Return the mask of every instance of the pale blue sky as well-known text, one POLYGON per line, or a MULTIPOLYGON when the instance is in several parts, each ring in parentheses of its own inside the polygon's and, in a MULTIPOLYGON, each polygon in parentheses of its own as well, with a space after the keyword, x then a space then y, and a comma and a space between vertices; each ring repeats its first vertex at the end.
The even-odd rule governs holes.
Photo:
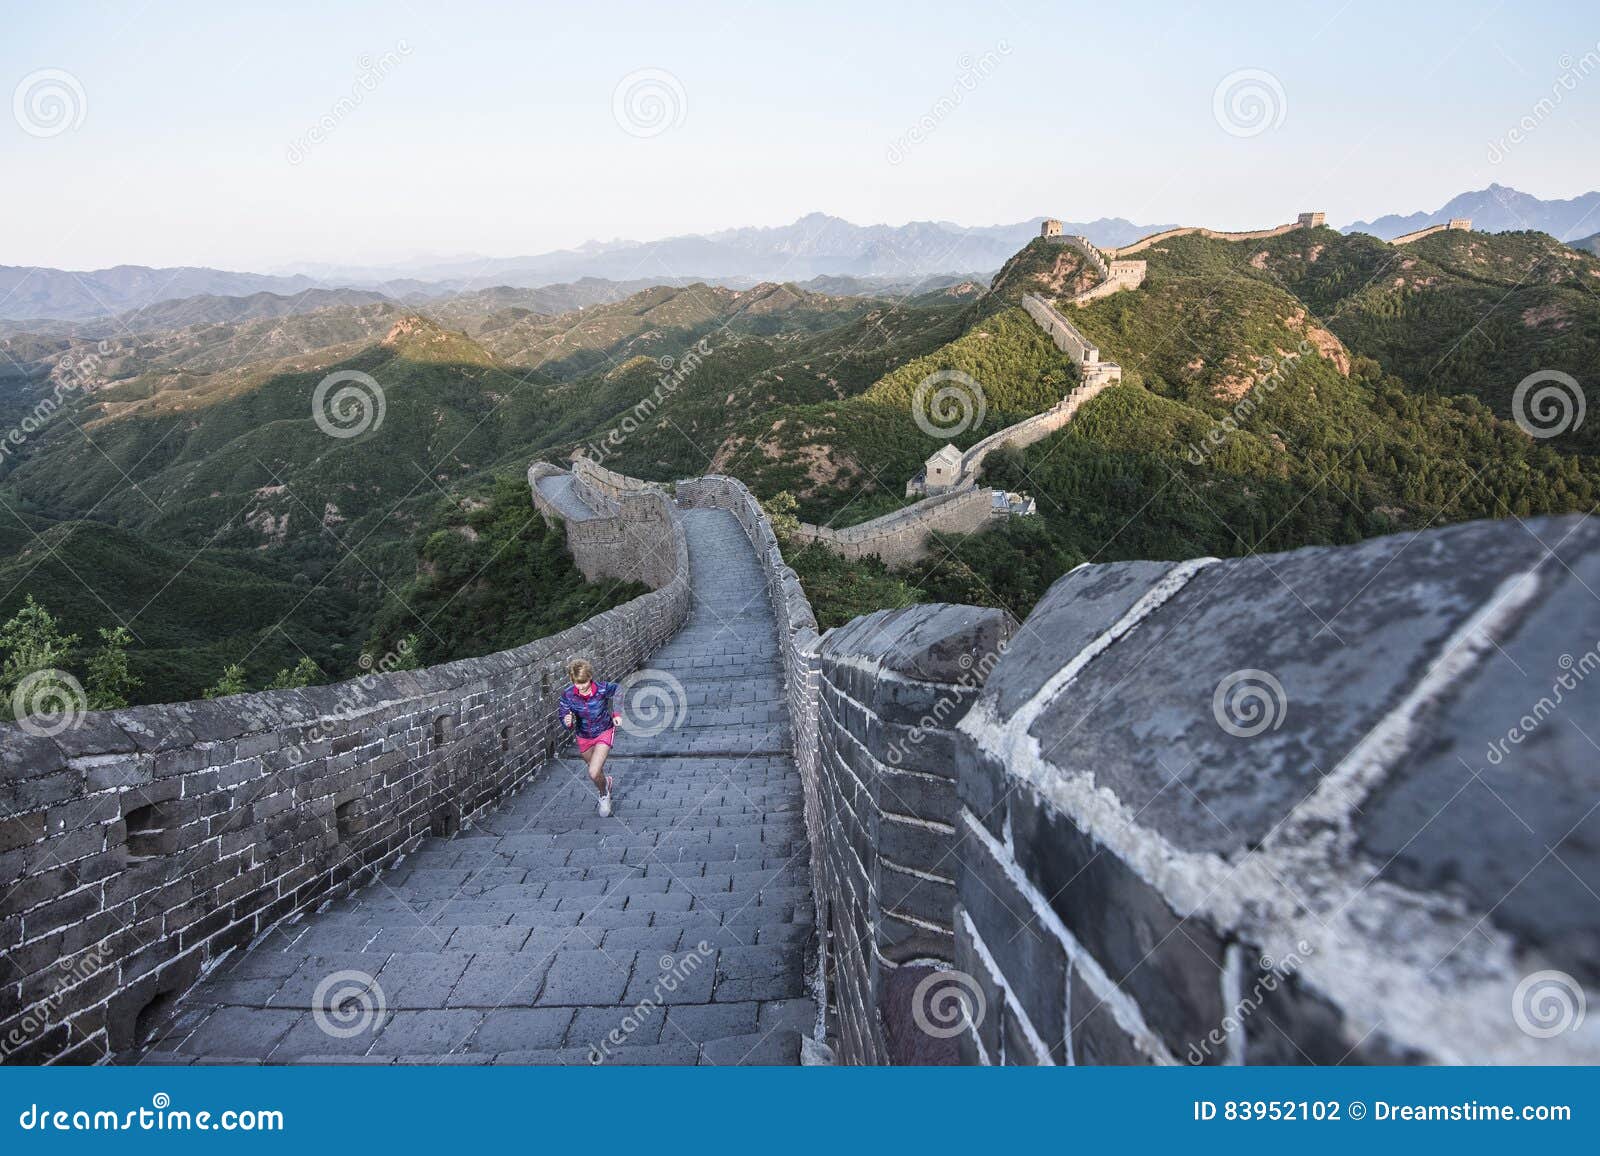
POLYGON ((1354 3, 1201 5, 990 3, 509 4, 476 0, 290 3, 8 3, 0 46, 0 89, 9 94, 41 69, 63 69, 83 90, 82 123, 51 136, 30 135, 16 113, 0 122, 0 263, 90 268, 122 262, 270 269, 305 261, 378 262, 425 253, 527 254, 597 238, 647 238, 750 224, 779 224, 816 209, 862 223, 935 218, 982 225, 1046 214, 1252 227, 1322 208, 1333 222, 1436 207, 1455 193, 1497 181, 1545 197, 1571 197, 1600 183, 1600 10, 1592 3, 1354 3), (1230 136, 1214 115, 1214 91, 1226 75, 1262 69, 1282 88, 1282 121, 1255 136, 1230 136), (655 136, 630 135, 613 114, 613 94, 625 75, 663 69, 682 116, 655 136), (333 111, 356 87, 363 55, 376 65, 389 53, 393 66, 356 107, 333 111), (1526 116, 1535 126, 1495 164, 1489 147, 1526 116), (1566 73, 1572 81, 1555 107, 1536 111, 1566 73), (326 115, 332 131, 307 147, 307 132, 326 115), (925 116, 933 128, 918 142, 906 135, 925 116))

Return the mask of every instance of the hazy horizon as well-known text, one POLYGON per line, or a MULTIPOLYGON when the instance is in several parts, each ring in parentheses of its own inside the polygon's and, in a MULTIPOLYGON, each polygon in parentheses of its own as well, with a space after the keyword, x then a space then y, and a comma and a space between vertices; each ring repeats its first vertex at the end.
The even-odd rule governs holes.
POLYGON ((972 228, 1048 215, 1252 228, 1316 208, 1336 223, 1435 209, 1460 192, 1497 183, 1552 200, 1592 190, 1577 161, 1596 152, 1600 40, 1575 3, 1532 13, 1496 5, 1238 7, 1225 20, 1161 3, 1130 12, 1014 2, 975 22, 954 4, 877 11, 822 4, 800 15, 709 5, 694 18, 627 3, 606 16, 466 0, 447 9, 293 4, 220 22, 189 1, 131 15, 107 3, 64 4, 17 14, 0 56, 14 111, 0 138, 11 226, 0 264, 86 269, 135 264, 269 271, 320 265, 389 266, 420 258, 533 254, 616 238, 643 240, 785 224, 814 211, 862 224, 953 221, 972 228))

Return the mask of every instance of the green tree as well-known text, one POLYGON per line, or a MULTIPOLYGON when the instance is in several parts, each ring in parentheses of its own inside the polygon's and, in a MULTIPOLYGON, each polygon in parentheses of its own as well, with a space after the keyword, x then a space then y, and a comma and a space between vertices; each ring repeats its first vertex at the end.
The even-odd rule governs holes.
POLYGON ((0 708, 6 718, 15 717, 10 699, 18 684, 30 675, 44 671, 59 670, 64 664, 67 652, 78 640, 78 635, 63 635, 55 618, 28 593, 23 606, 13 618, 0 627, 0 646, 7 654, 0 668, 0 695, 5 696, 0 708))
POLYGON ((322 676, 321 668, 308 656, 301 658, 293 669, 286 668, 279 670, 266 689, 271 690, 294 689, 314 685, 322 676))
POLYGON ((391 669, 396 670, 407 670, 418 669, 421 664, 420 652, 421 648, 421 643, 417 634, 413 632, 406 635, 399 646, 397 659, 391 669))
POLYGON ((126 650, 133 637, 126 627, 119 626, 114 628, 101 628, 98 632, 102 641, 101 649, 87 661, 87 709, 96 710, 116 709, 128 706, 132 694, 142 683, 131 671, 126 650))
POLYGON ((787 543, 798 529, 799 521, 796 511, 799 503, 792 494, 785 490, 777 493, 762 503, 762 507, 768 516, 774 533, 780 544, 787 543))
POLYGON ((208 699, 219 698, 244 693, 247 689, 245 682, 246 672, 242 664, 231 663, 226 665, 219 682, 204 692, 204 697, 208 699))

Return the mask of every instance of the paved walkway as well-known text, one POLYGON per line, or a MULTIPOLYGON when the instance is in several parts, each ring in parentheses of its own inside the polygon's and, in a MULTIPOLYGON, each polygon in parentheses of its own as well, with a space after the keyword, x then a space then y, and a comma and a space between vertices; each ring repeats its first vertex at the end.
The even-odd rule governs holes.
POLYGON ((434 839, 360 892, 273 934, 196 985, 153 1050, 125 1059, 146 1062, 319 1062, 584 1063, 793 1064, 817 1013, 801 972, 815 930, 800 782, 792 759, 774 617, 753 552, 731 513, 697 509, 682 514, 690 546, 695 603, 684 629, 652 657, 651 674, 637 685, 629 713, 653 725, 682 720, 653 737, 620 736, 610 767, 618 783, 618 811, 602 820, 576 757, 561 758, 499 809, 456 837, 434 839))
POLYGON ((575 477, 569 473, 547 475, 538 479, 537 485, 541 493, 569 520, 582 521, 601 516, 581 498, 574 487, 575 477))

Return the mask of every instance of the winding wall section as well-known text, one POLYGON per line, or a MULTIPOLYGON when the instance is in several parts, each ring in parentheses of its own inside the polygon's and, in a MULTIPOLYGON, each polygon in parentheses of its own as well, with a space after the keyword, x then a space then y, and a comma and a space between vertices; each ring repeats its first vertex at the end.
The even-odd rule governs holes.
POLYGON ((1298 229, 1321 226, 1324 222, 1324 215, 1319 212, 1300 214, 1296 221, 1267 229, 1233 232, 1219 231, 1197 226, 1177 227, 1159 232, 1140 239, 1128 245, 1104 251, 1113 257, 1126 257, 1145 250, 1159 243, 1182 236, 1196 234, 1208 238, 1227 241, 1259 240, 1279 236, 1298 229))

